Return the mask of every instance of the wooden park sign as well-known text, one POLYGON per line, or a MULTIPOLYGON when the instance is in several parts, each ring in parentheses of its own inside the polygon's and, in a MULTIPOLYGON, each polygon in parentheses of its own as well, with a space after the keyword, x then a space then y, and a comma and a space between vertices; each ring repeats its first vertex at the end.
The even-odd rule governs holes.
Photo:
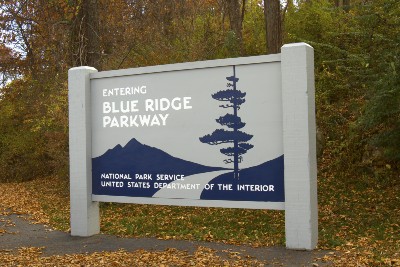
POLYGON ((312 249, 316 246, 318 237, 314 85, 313 50, 307 43, 283 45, 281 54, 178 64, 100 72, 90 67, 77 67, 69 70, 71 235, 88 236, 99 233, 99 202, 111 202, 211 207, 285 210, 286 247, 296 249, 312 249))

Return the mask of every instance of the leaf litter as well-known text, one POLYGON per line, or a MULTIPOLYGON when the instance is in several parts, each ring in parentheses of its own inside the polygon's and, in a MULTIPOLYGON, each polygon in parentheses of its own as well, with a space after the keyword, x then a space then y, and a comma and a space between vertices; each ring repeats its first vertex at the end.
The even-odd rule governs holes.
MULTIPOLYGON (((233 257, 224 258, 216 254, 216 251, 205 247, 198 247, 194 254, 190 254, 186 251, 174 249, 167 249, 164 251, 150 251, 140 250, 132 251, 120 250, 113 252, 100 252, 46 257, 42 256, 42 251, 45 247, 21 247, 17 251, 11 250, 4 250, 0 251, 0 266, 265 266, 265 262, 254 259, 233 257)), ((61 195, 53 192, 59 190, 63 191, 57 181, 49 179, 43 179, 43 180, 24 183, 10 183, 0 184, 0 214, 4 215, 8 215, 12 213, 23 214, 29 214, 28 219, 33 223, 39 223, 47 225, 53 222, 56 227, 57 224, 45 210, 46 205, 48 209, 55 210, 64 214, 69 214, 69 207, 65 192, 61 195), (43 187, 43 191, 34 189, 43 187), (44 200, 47 204, 43 204, 40 200, 44 200)), ((11 221, 3 218, 1 221, 11 226, 11 221)), ((66 228, 61 219, 61 228, 66 228)), ((0 235, 3 229, 0 228, 0 235)))
MULTIPOLYGON (((350 180, 344 182, 326 172, 319 175, 319 242, 318 249, 326 249, 334 251, 319 259, 324 262, 332 262, 332 266, 400 266, 400 186, 398 181, 394 180, 385 186, 375 184, 370 178, 365 178, 366 188, 361 189, 357 182, 350 180)), ((230 244, 258 246, 284 246, 284 216, 282 212, 268 211, 180 207, 140 205, 109 203, 101 203, 101 232, 126 237, 155 237, 161 239, 203 240, 230 244)), ((114 266, 128 266, 133 262, 138 266, 206 266, 262 266, 267 263, 251 259, 236 253, 230 253, 228 259, 219 257, 215 252, 207 248, 199 248, 192 256, 185 251, 171 250, 160 252, 136 251, 100 252, 96 253, 46 257, 41 257, 40 248, 21 249, 17 252, 0 252, 0 262, 15 262, 25 266, 92 266, 94 261, 96 266, 114 266), (23 261, 27 257, 32 259, 23 261)), ((9 214, 11 209, 16 214, 29 214, 32 223, 40 223, 64 231, 69 231, 69 198, 68 181, 53 177, 22 183, 10 183, 0 184, 0 214, 9 214)), ((279 264, 274 262, 268 264, 279 264)))

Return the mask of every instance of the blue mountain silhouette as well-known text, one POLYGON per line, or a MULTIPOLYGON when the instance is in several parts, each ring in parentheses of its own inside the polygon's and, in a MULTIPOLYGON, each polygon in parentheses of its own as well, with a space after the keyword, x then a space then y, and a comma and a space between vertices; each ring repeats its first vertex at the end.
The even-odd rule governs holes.
POLYGON ((155 182, 169 183, 172 181, 157 181, 156 174, 179 175, 183 175, 187 176, 195 174, 221 170, 225 168, 206 166, 171 156, 171 155, 157 148, 143 144, 133 138, 123 148, 120 144, 108 150, 101 156, 92 159, 92 184, 93 194, 102 195, 129 196, 151 197, 158 189, 153 187, 155 182), (129 180, 117 179, 119 180, 101 178, 102 174, 128 174, 133 179, 129 180), (123 187, 103 186, 107 181, 110 182, 115 181, 124 183, 123 187), (142 175, 144 174, 151 175, 152 180, 136 180, 134 175, 142 175), (128 187, 128 182, 141 182, 143 187, 128 187))
POLYGON ((284 195, 284 155, 276 158, 259 165, 241 170, 239 180, 234 178, 233 172, 226 173, 219 176, 210 181, 209 184, 214 184, 213 190, 202 190, 201 199, 216 200, 257 201, 283 202, 285 200, 284 195), (255 185, 262 186, 266 186, 273 185, 273 191, 255 191, 255 185), (218 190, 217 184, 232 184, 232 190, 218 190), (242 185, 242 190, 238 190, 238 186, 242 185))

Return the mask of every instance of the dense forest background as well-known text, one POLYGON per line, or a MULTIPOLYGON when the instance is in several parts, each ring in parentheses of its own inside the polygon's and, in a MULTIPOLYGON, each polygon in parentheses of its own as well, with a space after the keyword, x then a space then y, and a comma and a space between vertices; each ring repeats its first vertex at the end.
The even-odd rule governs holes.
POLYGON ((68 106, 67 73, 69 68, 82 65, 89 65, 101 70, 106 70, 212 59, 278 53, 282 43, 307 42, 315 48, 316 99, 319 153, 319 172, 357 179, 361 173, 374 177, 379 181, 389 176, 399 179, 400 145, 400 2, 396 0, 301 0, 297 1, 259 0, 111 0, 0 0, 0 181, 23 181, 45 176, 68 177, 68 106))

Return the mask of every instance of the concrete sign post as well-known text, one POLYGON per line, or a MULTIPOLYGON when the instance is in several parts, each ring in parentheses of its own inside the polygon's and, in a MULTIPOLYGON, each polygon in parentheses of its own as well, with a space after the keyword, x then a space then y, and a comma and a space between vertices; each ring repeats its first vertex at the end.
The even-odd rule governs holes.
POLYGON ((301 43, 299 44, 291 44, 282 46, 282 56, 281 60, 282 78, 283 122, 283 139, 285 163, 285 213, 286 247, 296 249, 312 249, 317 245, 318 233, 317 180, 316 143, 315 108, 314 59, 313 48, 307 44, 301 43))
POLYGON ((70 197, 71 235, 76 236, 90 236, 99 233, 100 228, 99 211, 99 207, 98 202, 92 202, 92 188, 91 139, 90 96, 90 81, 89 74, 98 71, 90 67, 77 67, 69 70, 68 75, 69 99, 69 133, 70 167, 70 197))
POLYGON ((99 231, 98 202, 111 202, 211 207, 286 210, 286 244, 289 249, 313 249, 317 243, 317 210, 313 50, 307 43, 284 45, 282 54, 198 62, 101 72, 89 67, 74 68, 69 71, 71 187, 71 235, 87 236, 95 234, 99 231))

